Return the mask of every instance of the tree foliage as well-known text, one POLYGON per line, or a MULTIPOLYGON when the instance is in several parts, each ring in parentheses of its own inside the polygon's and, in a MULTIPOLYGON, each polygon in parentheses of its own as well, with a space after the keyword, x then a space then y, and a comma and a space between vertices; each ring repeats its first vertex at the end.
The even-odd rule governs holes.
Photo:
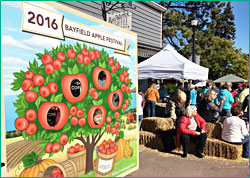
POLYGON ((237 49, 234 45, 235 34, 236 32, 234 20, 235 20, 232 10, 231 2, 207 1, 162 1, 159 3, 167 9, 163 16, 163 43, 167 44, 167 43, 171 44, 174 48, 187 58, 192 55, 192 33, 191 20, 195 18, 199 20, 196 30, 196 55, 200 55, 201 65, 205 67, 209 68, 209 79, 216 79, 224 75, 232 73, 248 80, 248 54, 242 53, 241 49, 237 49))

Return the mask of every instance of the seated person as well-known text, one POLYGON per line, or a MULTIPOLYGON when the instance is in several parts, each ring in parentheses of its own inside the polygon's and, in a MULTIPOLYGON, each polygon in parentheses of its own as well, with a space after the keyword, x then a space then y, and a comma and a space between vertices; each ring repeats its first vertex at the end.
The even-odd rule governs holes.
POLYGON ((205 146, 207 137, 207 134, 205 133, 206 127, 206 123, 204 119, 196 113, 198 112, 196 106, 192 106, 192 105, 187 107, 184 113, 184 116, 181 117, 180 123, 177 129, 177 140, 178 146, 179 148, 182 144, 183 149, 183 153, 182 157, 184 158, 187 157, 188 149, 188 147, 190 140, 198 140, 198 142, 195 155, 200 158, 203 158, 203 150, 205 146))
POLYGON ((225 97, 223 97, 220 103, 220 105, 219 107, 212 101, 216 98, 217 94, 213 89, 211 89, 207 91, 204 98, 201 102, 199 106, 198 112, 201 117, 207 122, 216 122, 218 120, 217 113, 222 111, 225 99, 225 97))
POLYGON ((249 135, 247 129, 246 124, 241 118, 240 120, 241 112, 241 108, 237 106, 233 106, 231 110, 232 116, 225 119, 223 123, 222 138, 224 141, 234 144, 243 144, 243 152, 242 157, 247 158, 249 157, 249 135))
POLYGON ((101 109, 96 109, 94 112, 93 116, 93 120, 95 124, 95 125, 99 125, 101 123, 102 119, 102 113, 101 109))
POLYGON ((167 90, 164 86, 162 82, 160 85, 160 89, 159 87, 158 91, 160 95, 160 99, 161 99, 167 96, 167 90))

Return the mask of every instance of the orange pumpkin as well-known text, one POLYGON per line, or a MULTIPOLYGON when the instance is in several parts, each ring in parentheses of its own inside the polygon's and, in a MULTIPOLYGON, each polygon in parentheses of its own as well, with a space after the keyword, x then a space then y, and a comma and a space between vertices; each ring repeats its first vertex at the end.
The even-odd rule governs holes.
POLYGON ((45 160, 41 160, 37 161, 35 165, 31 167, 25 168, 22 172, 20 176, 21 177, 40 177, 42 173, 47 167, 57 162, 53 161, 55 160, 49 159, 43 159, 45 160))

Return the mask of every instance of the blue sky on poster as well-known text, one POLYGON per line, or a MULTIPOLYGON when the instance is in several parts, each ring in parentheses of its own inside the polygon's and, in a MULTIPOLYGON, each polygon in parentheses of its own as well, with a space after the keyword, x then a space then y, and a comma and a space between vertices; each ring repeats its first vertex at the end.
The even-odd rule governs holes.
MULTIPOLYGON (((15 92, 11 90, 11 84, 14 78, 13 73, 22 70, 27 72, 28 62, 36 58, 35 53, 42 53, 45 49, 49 50, 53 47, 59 46, 60 43, 67 44, 75 44, 78 40, 68 39, 68 38, 64 41, 38 35, 27 33, 21 31, 22 17, 21 3, 17 1, 13 2, 1 1, 2 8, 1 15, 2 43, 3 68, 4 88, 4 95, 16 95, 20 93, 21 89, 19 91, 15 92), (8 18, 4 17, 8 16, 8 18)), ((115 53, 113 49, 107 48, 100 46, 92 44, 86 43, 85 44, 92 46, 97 49, 101 50, 104 48, 107 53, 111 56, 118 59, 121 65, 127 65, 130 69, 129 73, 133 83, 132 88, 136 87, 136 67, 135 62, 136 58, 135 37, 126 33, 117 30, 89 20, 78 16, 44 4, 39 2, 32 2, 39 6, 44 7, 53 11, 58 12, 64 15, 64 18, 70 19, 76 22, 78 22, 86 25, 112 34, 120 37, 125 38, 127 43, 130 44, 129 52, 131 55, 130 57, 115 53)), ((41 64, 40 59, 38 64, 41 64)))

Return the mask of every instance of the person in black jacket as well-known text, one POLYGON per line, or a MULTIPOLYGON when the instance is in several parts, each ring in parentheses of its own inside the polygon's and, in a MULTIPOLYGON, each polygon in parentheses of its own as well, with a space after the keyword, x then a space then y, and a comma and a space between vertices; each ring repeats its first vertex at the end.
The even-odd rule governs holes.
POLYGON ((201 102, 199 106, 198 113, 206 122, 216 122, 218 119, 216 115, 217 115, 217 112, 221 112, 223 108, 224 100, 225 102, 225 97, 222 98, 221 102, 219 107, 212 101, 216 98, 217 94, 213 89, 211 89, 207 91, 204 98, 201 102))

